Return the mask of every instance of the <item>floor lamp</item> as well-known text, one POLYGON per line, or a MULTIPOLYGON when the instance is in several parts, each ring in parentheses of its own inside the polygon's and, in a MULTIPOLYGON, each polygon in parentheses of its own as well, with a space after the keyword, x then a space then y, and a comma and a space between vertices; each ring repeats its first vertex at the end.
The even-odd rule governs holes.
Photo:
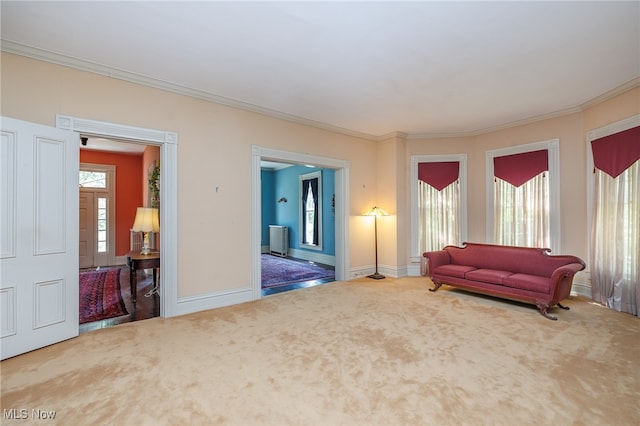
POLYGON ((367 276, 370 278, 378 280, 386 277, 378 272, 378 256, 377 233, 377 217, 382 216, 388 216, 388 213, 382 209, 378 207, 374 206, 365 214, 368 216, 374 216, 375 243, 375 273, 367 276))

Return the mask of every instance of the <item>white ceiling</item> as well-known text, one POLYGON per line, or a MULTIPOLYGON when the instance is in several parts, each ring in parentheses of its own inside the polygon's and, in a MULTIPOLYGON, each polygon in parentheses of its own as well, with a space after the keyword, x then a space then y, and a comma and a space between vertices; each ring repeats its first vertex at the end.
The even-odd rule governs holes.
POLYGON ((121 141, 103 138, 88 137, 85 144, 83 143, 80 148, 82 150, 94 150, 114 152, 141 155, 145 152, 146 145, 128 141, 121 141))
POLYGON ((284 118, 373 138, 395 132, 418 136, 449 134, 471 134, 545 116, 572 111, 594 98, 625 85, 637 84, 640 74, 640 2, 268 2, 17 2, 1 1, 1 33, 3 49, 132 80, 284 118))

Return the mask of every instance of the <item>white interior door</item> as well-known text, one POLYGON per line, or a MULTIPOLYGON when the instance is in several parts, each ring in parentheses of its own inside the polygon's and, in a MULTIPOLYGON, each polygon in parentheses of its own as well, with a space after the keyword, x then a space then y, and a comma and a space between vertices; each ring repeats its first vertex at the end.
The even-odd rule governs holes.
POLYGON ((79 208, 79 264, 80 268, 90 268, 94 266, 95 230, 95 198, 93 192, 88 192, 80 191, 79 208))
POLYGON ((5 359, 67 339, 78 336, 78 287, 79 283, 78 238, 79 193, 78 189, 79 157, 79 135, 73 132, 3 117, 1 121, 0 182, 0 313, 0 358, 5 359))

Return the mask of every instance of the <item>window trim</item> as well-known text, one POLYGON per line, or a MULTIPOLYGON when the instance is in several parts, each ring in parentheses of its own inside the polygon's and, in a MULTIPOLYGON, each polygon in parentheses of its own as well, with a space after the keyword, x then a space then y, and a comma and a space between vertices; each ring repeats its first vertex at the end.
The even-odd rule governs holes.
MULTIPOLYGON (((593 154, 591 145, 592 141, 640 126, 640 114, 635 115, 627 118, 599 128, 587 132, 585 139, 586 147, 586 162, 587 202, 587 230, 588 242, 592 241, 592 227, 594 200, 594 165, 593 154)), ((587 272, 590 273, 591 257, 591 244, 589 243, 589 247, 587 251, 587 272)))
POLYGON ((411 155, 411 184, 411 243, 410 261, 413 263, 419 263, 423 254, 419 252, 418 219, 418 163, 443 162, 457 161, 460 165, 459 170, 460 192, 460 235, 461 241, 467 241, 468 235, 467 210, 467 154, 450 154, 446 155, 411 155))
POLYGON ((323 251, 323 240, 322 235, 323 229, 322 224, 323 220, 322 185, 322 172, 320 170, 309 173, 303 174, 299 176, 299 198, 300 202, 299 209, 300 218, 299 225, 299 247, 306 249, 319 251, 323 251), (318 227, 318 244, 316 245, 304 243, 303 224, 306 209, 302 202, 304 198, 303 189, 303 181, 308 180, 315 179, 318 178, 318 203, 317 207, 318 215, 317 221, 318 227))
POLYGON ((560 233, 561 227, 560 190, 559 149, 559 139, 557 138, 527 144, 491 150, 486 151, 486 240, 489 244, 494 242, 494 158, 502 156, 524 153, 532 151, 547 150, 548 154, 549 170, 549 233, 551 249, 553 253, 557 254, 561 253, 561 237, 560 233))

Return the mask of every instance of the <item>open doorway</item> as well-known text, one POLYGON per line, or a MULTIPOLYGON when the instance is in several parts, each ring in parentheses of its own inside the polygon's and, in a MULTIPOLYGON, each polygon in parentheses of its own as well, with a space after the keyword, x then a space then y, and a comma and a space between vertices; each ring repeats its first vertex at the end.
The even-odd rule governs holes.
POLYGON ((263 298, 262 285, 262 264, 261 257, 263 249, 262 242, 262 165, 264 161, 297 165, 307 165, 319 168, 331 169, 334 174, 333 198, 332 207, 335 213, 335 257, 334 274, 335 280, 343 280, 347 278, 347 273, 349 269, 348 218, 349 192, 349 165, 348 161, 306 154, 276 150, 253 145, 252 152, 253 160, 252 195, 252 288, 254 299, 263 298))
POLYGON ((296 164, 262 160, 261 168, 261 295, 265 296, 302 288, 310 287, 335 281, 335 173, 333 169, 316 167, 309 164, 296 164))
MULTIPOLYGON (((56 128, 74 131, 81 135, 121 140, 128 144, 148 144, 160 147, 160 158, 162 166, 162 173, 159 179, 159 190, 161 201, 159 212, 159 219, 162 236, 160 243, 160 250, 162 254, 160 262, 162 272, 158 279, 160 299, 160 317, 171 317, 178 314, 178 274, 177 249, 178 209, 177 184, 178 134, 174 132, 165 130, 136 127, 115 123, 56 114, 56 128)), ((79 170, 79 164, 73 164, 74 169, 79 170)))
MULTIPOLYGON (((80 181, 79 242, 80 268, 79 332, 84 332, 124 323, 160 316, 160 296, 158 292, 157 270, 153 268, 137 269, 130 268, 131 253, 139 253, 143 234, 132 230, 138 207, 157 209, 159 201, 158 180, 160 169, 160 147, 153 145, 136 143, 113 139, 81 136, 82 144, 80 150, 80 181)), ((150 248, 159 258, 159 233, 149 232, 150 248)))

